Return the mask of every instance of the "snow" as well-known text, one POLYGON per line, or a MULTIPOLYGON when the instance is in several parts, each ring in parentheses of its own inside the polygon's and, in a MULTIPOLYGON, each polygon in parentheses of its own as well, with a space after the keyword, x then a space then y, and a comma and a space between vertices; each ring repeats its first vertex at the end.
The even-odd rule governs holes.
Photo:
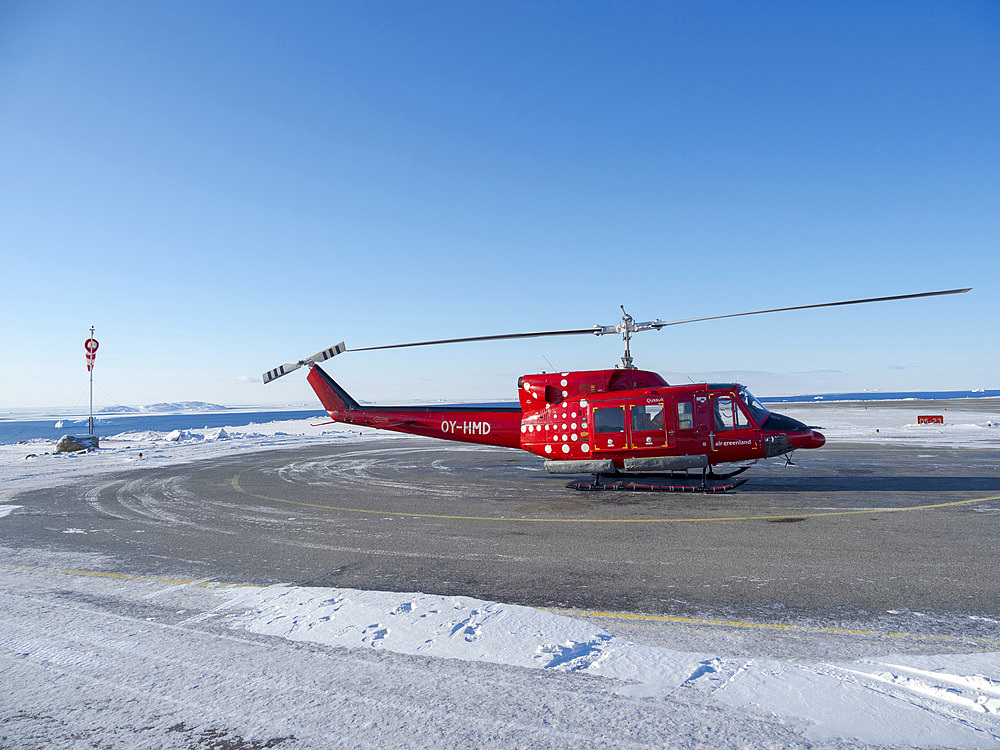
POLYGON ((165 432, 145 431, 124 432, 112 435, 99 435, 101 449, 85 454, 55 453, 53 440, 39 439, 0 445, 0 500, 4 499, 4 492, 56 485, 81 477, 116 470, 163 466, 220 457, 225 455, 329 443, 333 441, 379 438, 408 437, 349 425, 329 424, 315 425, 309 420, 280 420, 264 424, 181 430, 165 432))
MULTIPOLYGON (((289 586, 249 587, 206 581, 167 580, 107 572, 99 556, 0 548, 0 673, 4 674, 0 716, 0 737, 15 744, 119 747, 408 746, 605 746, 720 745, 845 747, 856 743, 916 747, 983 747, 1000 745, 1000 648, 994 640, 970 647, 967 639, 940 637, 938 652, 893 634, 833 633, 811 624, 781 626, 796 631, 798 651, 781 657, 766 629, 754 634, 740 624, 556 612, 465 597, 289 586), (847 658, 838 657, 845 644, 856 646, 847 658)), ((0 503, 21 490, 58 484, 105 472, 174 464, 234 454, 387 436, 358 428, 291 420, 260 425, 103 436, 100 450, 80 455, 54 454, 48 440, 0 447, 0 503)), ((779 411, 822 428, 829 440, 1000 448, 996 410, 948 408, 945 425, 916 425, 922 407, 885 409, 838 405, 787 406, 779 411)), ((0 524, 23 507, 0 504, 0 524)))
POLYGON ((914 402, 875 405, 817 404, 804 405, 794 404, 775 405, 774 410, 814 426, 830 440, 887 444, 900 444, 973 448, 1000 448, 1000 399, 981 399, 967 405, 959 401, 922 403, 914 402), (945 424, 918 424, 918 416, 927 414, 944 416, 945 424))
POLYGON ((227 407, 217 404, 200 401, 186 401, 182 402, 163 402, 141 406, 134 410, 140 412, 153 412, 168 413, 218 411, 226 411, 227 407))
POLYGON ((640 683, 645 695, 664 694, 683 684, 711 655, 678 653, 626 644, 618 645, 607 631, 588 622, 532 608, 461 597, 334 589, 308 589, 276 586, 259 590, 245 589, 224 607, 243 611, 231 624, 255 632, 349 648, 383 648, 393 652, 561 671, 575 671, 640 683))
POLYGON ((793 663, 769 659, 744 661, 714 654, 686 652, 638 644, 618 637, 587 621, 530 608, 465 598, 277 586, 243 591, 224 605, 221 611, 238 610, 230 626, 295 640, 350 648, 383 649, 404 653, 593 675, 616 681, 615 691, 634 696, 662 698, 683 687, 701 687, 715 703, 795 717, 809 722, 806 738, 820 740, 851 737, 867 743, 922 746, 981 747, 988 739, 1000 740, 1000 659, 997 654, 911 658, 900 656, 843 663, 793 663))
POLYGON ((640 642, 690 638, 691 626, 657 621, 624 638, 610 619, 603 628, 582 614, 566 614, 470 598, 294 586, 246 587, 205 581, 171 580, 104 572, 97 556, 36 553, 31 562, 0 548, 0 672, 5 674, 0 722, 7 740, 40 739, 49 746, 99 735, 103 747, 266 746, 283 738, 292 746, 430 746, 603 747, 722 746, 843 747, 856 745, 979 748, 1000 744, 1000 659, 996 652, 928 654, 886 650, 873 641, 865 658, 826 659, 829 635, 803 627, 799 633, 817 653, 813 658, 746 658, 745 633, 734 627, 701 623, 694 632, 724 647, 706 653, 640 642), (203 744, 209 736, 224 736, 229 744, 203 744))

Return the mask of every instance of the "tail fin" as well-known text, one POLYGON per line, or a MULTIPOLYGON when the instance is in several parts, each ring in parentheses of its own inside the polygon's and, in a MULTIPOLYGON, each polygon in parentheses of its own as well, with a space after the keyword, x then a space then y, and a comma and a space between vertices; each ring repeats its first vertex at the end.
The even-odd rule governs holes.
POLYGON ((361 406, 335 381, 318 365, 313 365, 308 376, 307 380, 319 398, 325 409, 333 419, 337 419, 337 413, 360 410, 361 406))

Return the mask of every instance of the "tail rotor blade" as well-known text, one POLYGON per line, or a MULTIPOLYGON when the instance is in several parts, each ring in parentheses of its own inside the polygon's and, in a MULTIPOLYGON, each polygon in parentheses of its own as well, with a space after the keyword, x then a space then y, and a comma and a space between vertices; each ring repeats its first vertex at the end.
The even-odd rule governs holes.
POLYGON ((298 369, 302 366, 302 363, 286 363, 266 372, 263 375, 263 382, 266 384, 274 380, 298 369))
POLYGON ((292 372, 300 368, 305 365, 311 365, 331 358, 346 351, 346 346, 343 341, 334 346, 323 350, 311 356, 296 363, 286 363, 263 374, 263 382, 266 384, 276 379, 292 372))
POLYGON ((313 363, 325 361, 339 354, 343 353, 347 349, 344 341, 332 347, 323 350, 306 359, 305 362, 311 362, 313 363))

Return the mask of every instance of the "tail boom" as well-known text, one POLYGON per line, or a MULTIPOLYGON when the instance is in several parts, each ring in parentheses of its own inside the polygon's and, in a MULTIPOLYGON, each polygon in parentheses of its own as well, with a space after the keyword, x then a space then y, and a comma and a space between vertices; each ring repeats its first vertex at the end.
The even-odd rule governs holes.
POLYGON ((461 406, 362 406, 354 399, 319 366, 313 365, 307 379, 331 419, 338 422, 456 441, 515 448, 520 448, 522 409, 518 406, 486 408, 469 408, 461 406))

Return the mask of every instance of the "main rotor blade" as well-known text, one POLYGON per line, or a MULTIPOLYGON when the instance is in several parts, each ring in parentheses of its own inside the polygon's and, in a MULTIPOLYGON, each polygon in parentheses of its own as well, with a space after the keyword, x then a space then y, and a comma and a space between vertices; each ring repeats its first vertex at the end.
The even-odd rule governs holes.
POLYGON ((971 290, 971 288, 959 289, 872 298, 806 305, 769 309, 685 319, 672 321, 654 321, 648 325, 652 328, 659 328, 687 323, 778 312, 868 303, 965 293, 971 290))
POLYGON ((455 343, 465 343, 470 342, 504 340, 553 336, 581 334, 599 334, 606 331, 600 326, 594 326, 589 328, 506 334, 469 337, 415 342, 391 345, 387 345, 358 348, 348 348, 348 351, 367 351, 433 345, 455 343))
POLYGON ((503 334, 432 340, 348 349, 343 342, 297 363, 287 363, 264 374, 263 379, 267 383, 303 366, 315 364, 347 351, 371 351, 434 345, 483 341, 494 341, 583 334, 600 335, 618 333, 629 334, 636 331, 655 329, 687 323, 778 312, 927 297, 969 292, 971 288, 959 289, 853 300, 760 310, 670 321, 657 320, 635 324, 627 314, 621 324, 609 326, 597 325, 585 328, 503 334))

